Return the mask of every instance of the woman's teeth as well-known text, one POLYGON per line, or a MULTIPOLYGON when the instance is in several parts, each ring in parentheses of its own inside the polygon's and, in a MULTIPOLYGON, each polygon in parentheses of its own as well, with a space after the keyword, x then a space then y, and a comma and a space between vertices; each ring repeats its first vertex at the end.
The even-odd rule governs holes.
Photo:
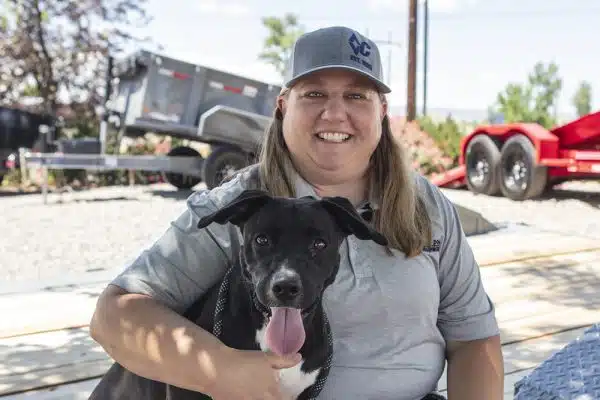
POLYGON ((340 143, 350 138, 350 135, 345 133, 331 132, 323 132, 318 134, 318 137, 324 141, 340 143))

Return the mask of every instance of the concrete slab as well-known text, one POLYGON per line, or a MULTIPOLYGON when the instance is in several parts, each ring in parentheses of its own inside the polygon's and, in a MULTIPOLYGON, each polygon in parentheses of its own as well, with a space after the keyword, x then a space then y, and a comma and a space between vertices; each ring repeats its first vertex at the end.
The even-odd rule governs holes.
POLYGON ((102 376, 110 367, 112 360, 100 346, 90 338, 88 329, 82 328, 35 334, 6 339, 0 339, 0 385, 0 396, 64 384, 70 382, 102 376))
POLYGON ((498 229, 494 224, 487 220, 479 213, 466 207, 453 203, 458 213, 460 221, 464 231, 467 236, 472 236, 487 233, 498 229))
POLYGON ((554 231, 548 231, 525 225, 517 224, 508 224, 493 231, 483 234, 475 235, 468 238, 469 243, 473 249, 476 258, 480 266, 490 266, 509 262, 522 261, 534 258, 545 257, 591 251, 600 250, 600 243, 597 239, 572 235, 554 231))
POLYGON ((1 398, 4 400, 87 400, 91 394, 93 390, 100 380, 101 379, 97 378, 58 386, 47 389, 38 390, 4 396, 1 398))
POLYGON ((29 334, 33 332, 50 331, 59 329, 83 327, 88 325, 97 300, 98 296, 108 282, 97 284, 87 284, 49 288, 45 290, 0 296, 0 315, 4 316, 0 321, 0 338, 29 334))

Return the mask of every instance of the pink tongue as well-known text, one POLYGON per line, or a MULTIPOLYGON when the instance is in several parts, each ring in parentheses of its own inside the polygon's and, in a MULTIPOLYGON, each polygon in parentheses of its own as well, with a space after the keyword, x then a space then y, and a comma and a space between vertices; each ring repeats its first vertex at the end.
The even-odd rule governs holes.
POLYGON ((279 355, 285 355, 298 352, 302 346, 305 340, 305 333, 301 314, 301 310, 292 308, 276 307, 271 308, 272 315, 269 323, 266 329, 266 341, 270 350, 279 355))

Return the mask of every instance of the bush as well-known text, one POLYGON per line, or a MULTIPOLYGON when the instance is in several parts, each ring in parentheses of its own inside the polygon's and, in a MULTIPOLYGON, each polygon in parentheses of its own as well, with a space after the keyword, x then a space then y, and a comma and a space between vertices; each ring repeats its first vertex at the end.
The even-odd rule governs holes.
POLYGON ((432 136, 419 127, 419 123, 413 122, 409 123, 402 117, 392 117, 390 123, 393 136, 401 143, 406 150, 412 162, 413 168, 425 176, 444 172, 452 166, 452 160, 444 154, 444 152, 437 143, 433 140, 432 136))
POLYGON ((460 143, 465 133, 463 130, 449 114, 443 121, 437 122, 428 116, 421 117, 416 120, 421 130, 427 133, 434 141, 444 154, 452 160, 452 167, 457 166, 460 153, 460 143))

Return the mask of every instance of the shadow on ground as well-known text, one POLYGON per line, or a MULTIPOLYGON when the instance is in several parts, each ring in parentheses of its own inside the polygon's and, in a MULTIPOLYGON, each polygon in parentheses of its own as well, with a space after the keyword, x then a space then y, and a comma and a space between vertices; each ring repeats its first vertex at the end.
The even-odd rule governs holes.
POLYGON ((156 188, 149 188, 144 191, 147 194, 158 197, 175 200, 185 200, 191 195, 198 190, 168 190, 156 188))
POLYGON ((563 256, 553 259, 546 258, 536 260, 522 261, 510 267, 510 274, 513 278, 510 291, 526 293, 529 300, 549 302, 564 306, 581 307, 593 310, 600 310, 600 252, 592 253, 583 263, 576 259, 576 255, 572 256, 563 256))
POLYGON ((41 194, 41 190, 38 189, 29 191, 18 190, 14 189, 4 188, 0 188, 0 198, 5 197, 25 196, 30 195, 37 195, 41 194))
POLYGON ((502 339, 507 374, 534 367, 581 335, 584 329, 600 321, 600 251, 584 255, 563 256, 559 258, 524 261, 504 266, 497 266, 494 275, 488 276, 485 284, 489 286, 490 297, 495 302, 502 339))
POLYGON ((74 380, 87 379, 100 376, 108 369, 112 362, 103 349, 91 339, 87 329, 81 328, 5 339, 0 340, 0 396, 25 390, 29 390, 46 386, 54 385, 74 380))

